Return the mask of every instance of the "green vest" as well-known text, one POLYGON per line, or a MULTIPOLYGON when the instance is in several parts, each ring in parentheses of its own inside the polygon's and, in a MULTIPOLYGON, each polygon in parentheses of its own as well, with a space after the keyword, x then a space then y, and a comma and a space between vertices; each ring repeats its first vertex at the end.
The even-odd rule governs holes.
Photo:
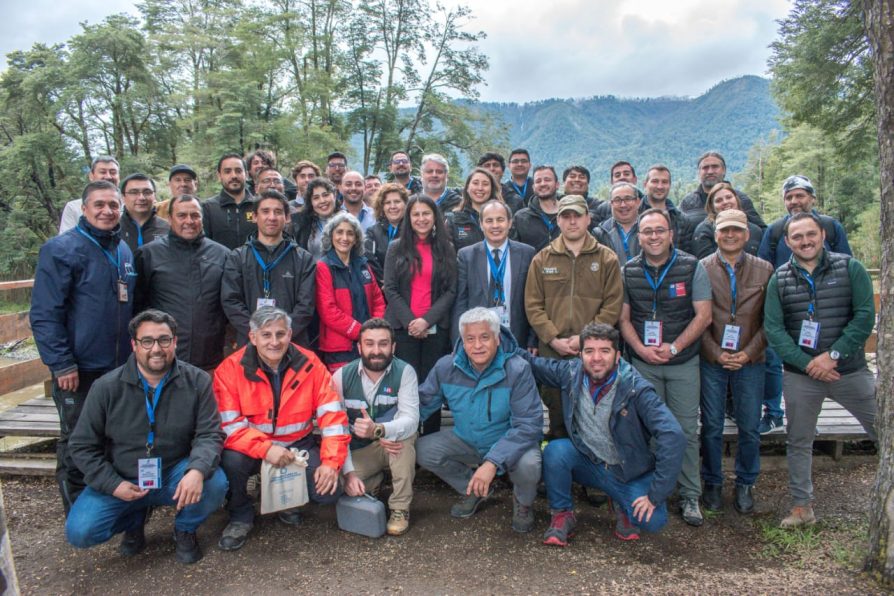
MULTIPOLYGON (((392 420, 398 412, 398 394, 404 369, 407 363, 397 358, 393 358, 390 368, 381 379, 375 393, 372 403, 368 402, 364 393, 362 381, 358 369, 361 364, 361 360, 357 359, 344 366, 342 370, 342 377, 343 397, 349 421, 352 426, 355 420, 362 417, 361 409, 366 409, 369 416, 378 423, 382 423, 392 420)), ((365 439, 361 439, 352 435, 350 449, 359 449, 369 445, 372 441, 365 439)))

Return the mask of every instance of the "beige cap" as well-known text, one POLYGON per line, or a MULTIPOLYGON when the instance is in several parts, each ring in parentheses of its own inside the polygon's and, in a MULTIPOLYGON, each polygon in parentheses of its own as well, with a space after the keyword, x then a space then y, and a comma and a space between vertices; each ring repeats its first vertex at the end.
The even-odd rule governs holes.
POLYGON ((725 210, 716 215, 715 222, 715 229, 718 230, 724 229, 730 227, 736 227, 747 230, 748 228, 748 222, 746 214, 743 211, 735 209, 728 209, 730 210, 725 210))
POLYGON ((566 210, 573 210, 579 215, 586 215, 588 212, 588 206, 586 201, 583 196, 577 195, 566 195, 559 201, 557 215, 559 215, 566 210))

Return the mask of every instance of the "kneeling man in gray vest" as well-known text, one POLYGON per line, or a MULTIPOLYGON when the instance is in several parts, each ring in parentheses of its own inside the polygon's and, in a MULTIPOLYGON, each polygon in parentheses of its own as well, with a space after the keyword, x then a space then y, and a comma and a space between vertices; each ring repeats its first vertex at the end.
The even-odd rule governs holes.
POLYGON ((451 516, 458 518, 469 518, 492 494, 492 481, 496 475, 507 473, 514 486, 513 529, 519 532, 530 532, 534 527, 533 503, 541 473, 541 453, 539 445, 543 429, 543 410, 530 365, 516 353, 518 345, 509 329, 500 326, 500 317, 491 309, 476 306, 459 317, 460 336, 453 353, 440 358, 419 389, 421 408, 420 417, 424 420, 446 401, 453 415, 454 428, 422 436, 417 447, 419 465, 437 475, 462 495, 463 499, 452 507, 451 516))
POLYGON ((389 499, 390 517, 385 530, 391 535, 401 535, 409 529, 409 510, 413 495, 412 486, 415 474, 416 446, 416 431, 419 421, 419 401, 417 376, 412 366, 394 356, 395 341, 392 326, 382 318, 371 318, 361 326, 358 342, 360 357, 337 370, 332 377, 335 389, 345 405, 351 426, 350 452, 343 467, 347 493, 354 495, 361 494, 367 489, 375 491, 383 481, 385 468, 392 474, 393 491, 389 499))

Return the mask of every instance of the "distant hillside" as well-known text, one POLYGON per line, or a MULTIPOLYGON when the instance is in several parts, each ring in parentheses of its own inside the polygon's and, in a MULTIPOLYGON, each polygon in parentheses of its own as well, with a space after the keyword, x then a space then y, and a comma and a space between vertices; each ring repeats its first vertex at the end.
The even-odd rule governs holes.
POLYGON ((535 163, 554 164, 558 169, 576 162, 588 166, 598 186, 607 182, 610 165, 619 160, 631 161, 640 174, 652 163, 663 162, 670 167, 676 181, 686 184, 694 180, 697 156, 707 150, 719 150, 725 157, 731 174, 744 168, 749 150, 754 143, 780 127, 777 121, 779 110, 771 98, 768 80, 754 76, 747 76, 720 83, 695 99, 679 98, 621 99, 612 96, 575 100, 556 99, 524 104, 506 103, 480 103, 480 109, 498 115, 510 128, 510 145, 528 148, 535 163))

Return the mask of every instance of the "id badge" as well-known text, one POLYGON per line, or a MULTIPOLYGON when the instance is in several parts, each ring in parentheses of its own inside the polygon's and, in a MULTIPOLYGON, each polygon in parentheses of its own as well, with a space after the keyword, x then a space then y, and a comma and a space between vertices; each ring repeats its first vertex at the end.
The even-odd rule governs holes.
POLYGON ((138 485, 140 489, 157 489, 161 488, 161 458, 156 457, 154 458, 142 458, 138 459, 138 485))
POLYGON ((737 351, 739 346, 741 327, 736 325, 725 324, 721 347, 726 350, 737 351))
POLYGON ((437 330, 437 324, 433 325, 427 330, 427 332, 429 335, 436 334, 437 330))
POLYGON ((820 330, 820 324, 814 321, 804 320, 802 323, 798 345, 812 349, 816 349, 819 340, 820 330))
POLYGON ((256 310, 265 307, 275 307, 276 303, 275 299, 269 298, 258 298, 256 305, 256 310))
POLYGON ((118 280, 117 284, 118 296, 118 301, 122 303, 128 303, 128 286, 126 281, 122 280, 118 280))
POLYGON ((662 322, 660 321, 646 320, 644 326, 644 346, 660 346, 662 343, 662 322))
POLYGON ((498 315, 501 325, 508 328, 510 324, 508 308, 504 304, 499 306, 493 307, 491 309, 494 313, 498 315))

